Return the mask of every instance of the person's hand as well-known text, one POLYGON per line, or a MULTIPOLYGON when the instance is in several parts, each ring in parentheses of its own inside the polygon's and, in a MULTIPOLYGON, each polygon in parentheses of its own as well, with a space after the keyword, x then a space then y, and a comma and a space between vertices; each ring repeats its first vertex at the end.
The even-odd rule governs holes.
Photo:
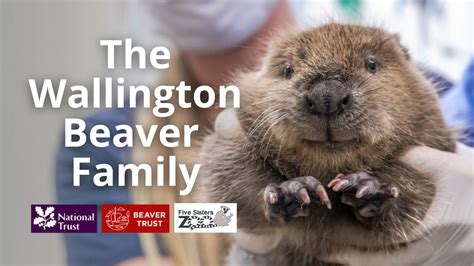
POLYGON ((242 129, 238 120, 235 110, 231 108, 224 110, 220 112, 215 121, 214 125, 214 129, 217 136, 223 139, 226 139, 234 137, 242 133, 242 129))
POLYGON ((415 147, 410 150, 404 155, 403 160, 404 162, 421 171, 439 178, 451 175, 456 177, 456 179, 462 178, 467 180, 465 181, 474 180, 474 149, 471 148, 461 143, 457 143, 456 153, 446 152, 424 146, 415 147))
POLYGON ((427 226, 435 225, 436 221, 444 223, 467 223, 474 227, 474 214, 473 210, 474 198, 474 149, 466 146, 461 143, 457 143, 456 153, 452 153, 439 150, 424 146, 415 147, 408 151, 402 158, 404 162, 416 169, 435 178, 438 190, 431 208, 428 214, 432 218, 424 223, 427 226))

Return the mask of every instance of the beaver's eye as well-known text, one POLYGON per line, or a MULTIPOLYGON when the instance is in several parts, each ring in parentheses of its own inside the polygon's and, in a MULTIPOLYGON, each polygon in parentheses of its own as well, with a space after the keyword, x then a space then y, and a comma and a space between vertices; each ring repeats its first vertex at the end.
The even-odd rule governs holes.
POLYGON ((377 63, 373 58, 369 58, 367 59, 366 59, 365 63, 365 67, 369 72, 374 73, 377 71, 377 63))
POLYGON ((292 75, 293 77, 294 71, 294 70, 292 66, 288 64, 283 68, 283 76, 287 79, 291 79, 292 75))

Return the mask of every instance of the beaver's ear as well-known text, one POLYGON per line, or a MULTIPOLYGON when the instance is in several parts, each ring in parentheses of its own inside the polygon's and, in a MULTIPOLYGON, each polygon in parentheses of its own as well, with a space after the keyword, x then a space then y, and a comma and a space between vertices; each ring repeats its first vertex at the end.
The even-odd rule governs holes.
POLYGON ((408 60, 410 60, 410 54, 407 48, 403 45, 402 46, 400 35, 398 34, 392 34, 392 37, 396 42, 407 59, 408 60))

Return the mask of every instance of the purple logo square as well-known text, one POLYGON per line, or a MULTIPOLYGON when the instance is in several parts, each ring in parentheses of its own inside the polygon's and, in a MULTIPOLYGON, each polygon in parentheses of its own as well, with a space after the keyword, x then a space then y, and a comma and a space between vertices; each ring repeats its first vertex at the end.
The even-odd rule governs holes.
POLYGON ((51 204, 31 204, 31 233, 97 233, 97 205, 73 205, 51 204))

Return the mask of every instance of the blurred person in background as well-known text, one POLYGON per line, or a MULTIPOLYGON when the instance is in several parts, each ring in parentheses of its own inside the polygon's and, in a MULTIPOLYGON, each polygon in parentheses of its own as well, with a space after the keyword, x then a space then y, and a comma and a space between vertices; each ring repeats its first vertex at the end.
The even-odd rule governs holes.
MULTIPOLYGON (((169 69, 162 72, 157 84, 178 85, 181 79, 193 88, 203 84, 216 88, 229 82, 232 72, 240 68, 254 67, 264 49, 264 40, 270 36, 271 32, 283 29, 293 23, 286 0, 274 1, 269 0, 254 2, 224 0, 226 1, 202 1, 198 6, 188 1, 143 1, 141 9, 151 15, 150 23, 159 28, 154 30, 169 38, 176 49, 171 49, 172 58, 169 69)), ((158 265, 214 265, 222 263, 221 259, 225 253, 220 240, 213 236, 186 234, 161 234, 156 237, 150 234, 71 234, 65 235, 68 265, 145 265, 149 264, 158 265)), ((194 193, 186 197, 178 196, 179 187, 159 188, 96 187, 92 184, 84 184, 80 187, 72 187, 72 157, 85 156, 91 157, 91 165, 98 163, 107 163, 113 166, 122 163, 128 163, 135 159, 145 164, 148 160, 156 164, 156 154, 165 155, 176 155, 178 160, 189 157, 182 148, 166 149, 160 145, 148 149, 138 148, 131 149, 110 147, 101 150, 88 143, 79 149, 61 147, 57 155, 56 180, 59 203, 119 204, 124 203, 160 203, 191 202, 194 193)), ((145 125, 154 124, 199 124, 202 132, 211 129, 218 111, 217 109, 177 109, 174 115, 164 119, 155 117, 147 110, 123 108, 106 111, 89 117, 86 121, 87 126, 86 133, 94 124, 104 124, 112 129, 119 124, 141 124, 145 125)), ((96 170, 93 166, 90 172, 93 176, 96 170)))
MULTIPOLYGON (((300 26, 311 22, 305 21, 304 14, 310 13, 314 16, 328 17, 331 12, 323 13, 337 5, 349 22, 360 22, 364 7, 363 1, 316 1, 313 5, 314 9, 304 8, 299 1, 288 2, 283 0, 241 1, 224 0, 220 1, 200 1, 198 5, 189 1, 142 1, 140 10, 151 15, 149 22, 156 33, 169 39, 176 51, 172 51, 171 68, 163 72, 158 84, 176 85, 182 80, 193 87, 204 84, 215 87, 226 84, 234 71, 254 67, 265 49, 265 40, 271 37, 272 32, 281 30, 296 23, 300 26), (316 9, 320 5, 325 8, 316 9)), ((144 265, 152 264, 161 265, 209 265, 222 264, 226 240, 217 235, 175 234, 154 235, 150 234, 70 234, 65 236, 68 264, 73 265, 144 265)), ((89 183, 79 187, 72 187, 72 158, 79 156, 92 157, 91 165, 98 163, 107 163, 113 165, 135 161, 142 163, 155 162, 156 154, 165 155, 175 155, 183 160, 190 160, 189 151, 182 148, 166 149, 158 145, 147 149, 134 147, 134 149, 109 147, 103 149, 94 147, 90 143, 80 148, 64 148, 63 142, 57 155, 56 180, 58 199, 59 203, 100 204, 191 202, 197 200, 192 192, 189 197, 178 197, 179 186, 172 188, 140 187, 136 188, 118 187, 99 188, 89 183)), ((204 110, 178 109, 174 115, 166 119, 158 119, 147 110, 123 108, 105 111, 89 117, 86 122, 88 131, 94 124, 106 124, 112 129, 119 124, 141 124, 145 125, 156 124, 184 124, 199 123, 201 128, 212 129, 219 110, 215 109, 204 110)), ((446 92, 442 105, 448 123, 461 127, 471 133, 474 128, 473 95, 474 60, 462 81, 446 92)), ((464 141, 472 145, 473 133, 464 141)), ((91 168, 91 175, 95 174, 95 168, 91 168)))

